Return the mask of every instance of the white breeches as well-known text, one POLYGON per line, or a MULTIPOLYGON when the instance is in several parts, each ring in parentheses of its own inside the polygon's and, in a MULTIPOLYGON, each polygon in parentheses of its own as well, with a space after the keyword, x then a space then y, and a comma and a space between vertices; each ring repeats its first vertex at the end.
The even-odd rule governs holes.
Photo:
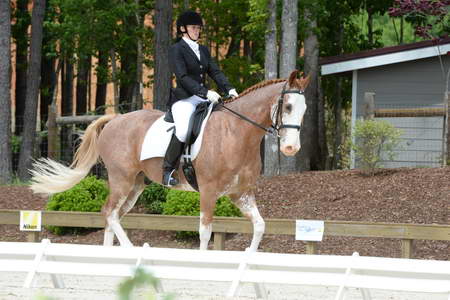
POLYGON ((171 108, 176 130, 175 134, 180 142, 185 142, 187 138, 187 133, 190 119, 193 113, 195 112, 196 106, 202 102, 209 101, 206 99, 204 99, 195 95, 188 98, 180 100, 173 104, 171 108))

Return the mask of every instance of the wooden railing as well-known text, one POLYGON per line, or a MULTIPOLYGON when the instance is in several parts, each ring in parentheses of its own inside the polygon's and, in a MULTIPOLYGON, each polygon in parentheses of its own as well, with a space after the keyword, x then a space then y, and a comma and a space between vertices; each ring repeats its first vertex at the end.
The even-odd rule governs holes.
MULTIPOLYGON (((377 223, 353 221, 330 221, 325 221, 324 236, 379 238, 388 238, 401 239, 402 247, 402 258, 413 258, 413 240, 435 240, 450 241, 450 225, 424 224, 382 223, 377 223)), ((181 231, 198 231, 199 217, 187 216, 176 216, 133 214, 128 214, 120 221, 124 229, 135 229, 181 231)), ((74 212, 42 211, 42 225, 97 228, 103 228, 105 223, 103 216, 99 213, 74 212)), ((223 250, 224 246, 226 233, 253 233, 253 227, 250 221, 244 218, 215 217, 213 224, 214 240, 214 249, 223 250)), ((265 234, 272 234, 295 235, 295 220, 283 219, 267 219, 265 234)), ((0 225, 19 225, 20 219, 20 211, 0 209, 0 225)), ((311 254, 316 253, 317 242, 306 242, 306 253, 311 254)), ((28 241, 33 242, 39 241, 39 232, 29 232, 28 241)))

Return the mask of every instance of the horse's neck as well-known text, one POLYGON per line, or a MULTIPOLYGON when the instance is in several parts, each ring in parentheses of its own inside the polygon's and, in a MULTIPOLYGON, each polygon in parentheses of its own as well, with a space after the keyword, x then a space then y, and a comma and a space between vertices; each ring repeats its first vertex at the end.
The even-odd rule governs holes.
POLYGON ((252 120, 261 125, 266 127, 270 126, 271 122, 270 113, 272 106, 273 100, 281 88, 278 87, 282 84, 278 83, 261 88, 257 90, 253 91, 232 103, 230 103, 230 108, 252 120))

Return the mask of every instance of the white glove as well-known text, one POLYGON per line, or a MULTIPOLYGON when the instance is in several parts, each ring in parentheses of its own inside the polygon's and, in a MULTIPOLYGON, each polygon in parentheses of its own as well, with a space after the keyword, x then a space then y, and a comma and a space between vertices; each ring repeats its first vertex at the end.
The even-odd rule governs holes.
POLYGON ((207 95, 207 99, 213 103, 217 103, 221 97, 218 93, 212 90, 208 90, 207 95))
POLYGON ((231 89, 228 93, 230 96, 234 97, 238 97, 238 94, 236 90, 235 89, 231 89))

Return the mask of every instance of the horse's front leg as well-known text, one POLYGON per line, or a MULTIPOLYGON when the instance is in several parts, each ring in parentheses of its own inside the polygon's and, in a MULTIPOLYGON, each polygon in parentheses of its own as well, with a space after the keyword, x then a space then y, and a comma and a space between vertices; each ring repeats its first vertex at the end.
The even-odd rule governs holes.
POLYGON ((250 247, 250 251, 257 251, 259 245, 262 239, 265 229, 265 222, 261 216, 258 209, 256 204, 254 192, 252 190, 243 193, 239 196, 232 196, 233 201, 239 208, 245 217, 249 218, 253 225, 253 236, 252 241, 250 247))
POLYGON ((210 193, 203 191, 200 194, 200 220, 199 224, 200 246, 200 250, 208 250, 208 244, 210 240, 212 232, 212 224, 213 220, 214 212, 217 196, 215 193, 210 193))

